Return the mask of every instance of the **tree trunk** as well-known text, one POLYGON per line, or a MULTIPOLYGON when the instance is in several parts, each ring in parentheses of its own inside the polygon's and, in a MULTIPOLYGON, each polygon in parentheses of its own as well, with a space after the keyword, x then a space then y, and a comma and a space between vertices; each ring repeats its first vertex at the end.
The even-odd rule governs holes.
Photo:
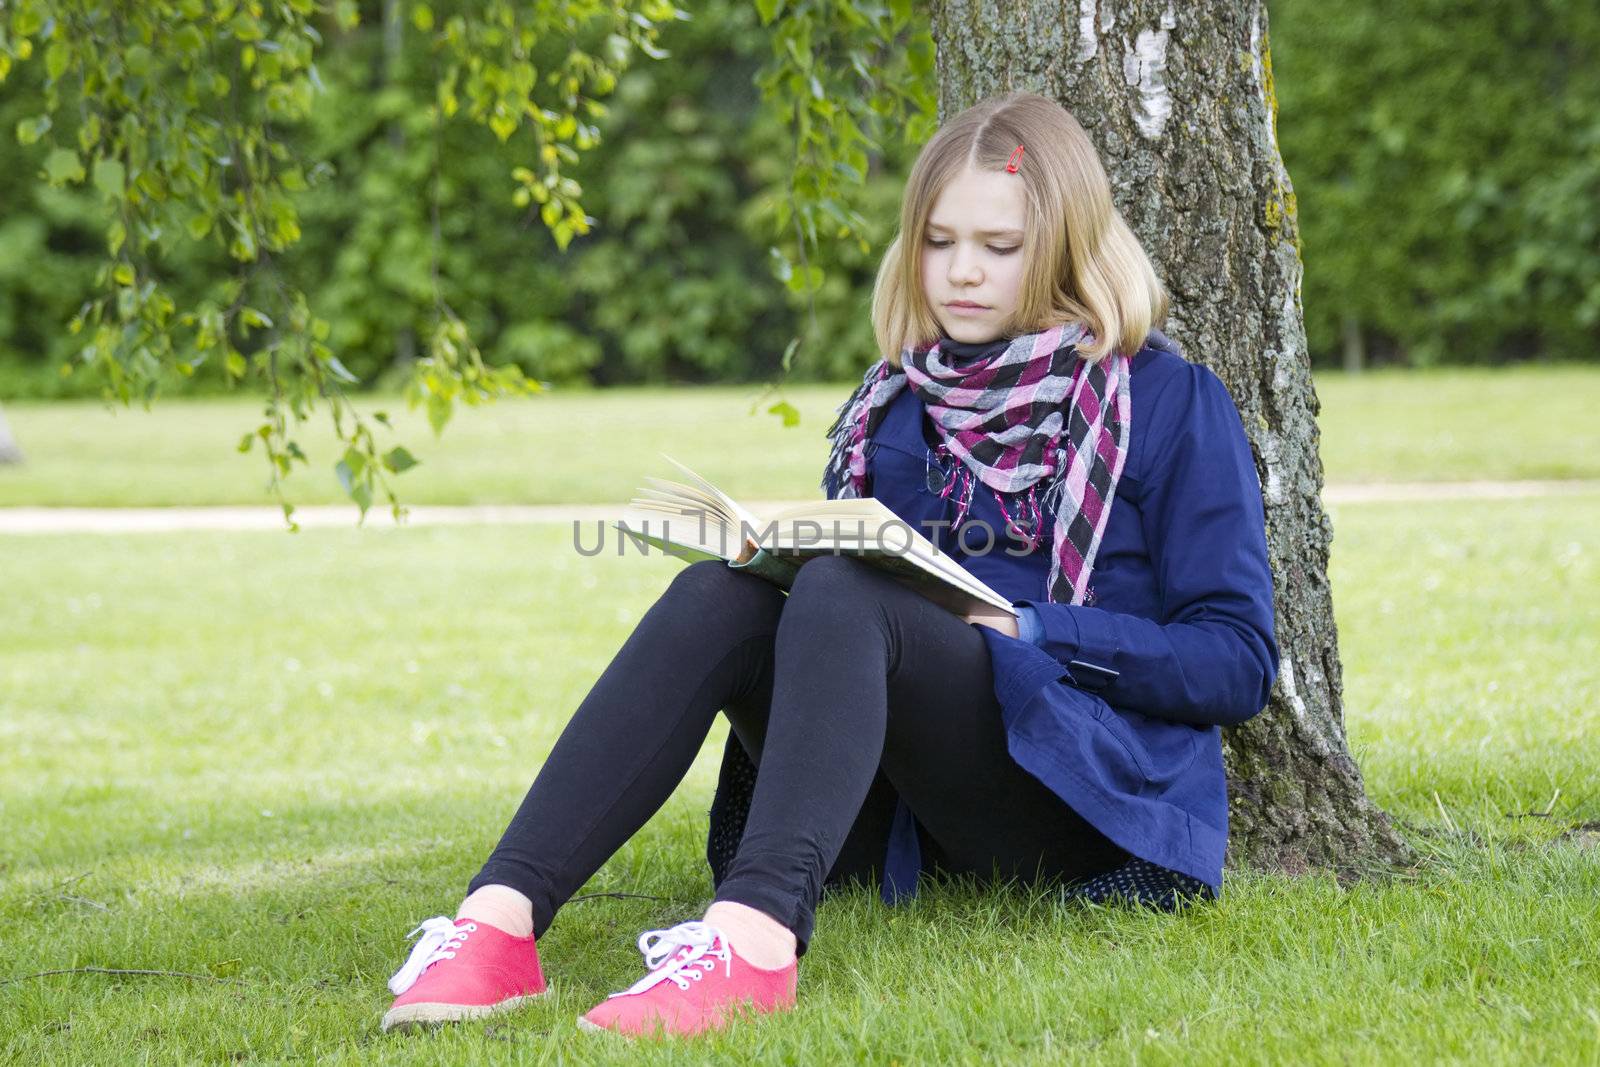
POLYGON ((1167 332, 1192 359, 1212 368, 1232 391, 1254 451, 1264 497, 1281 663, 1271 702, 1261 716, 1224 733, 1231 801, 1230 864, 1297 872, 1314 867, 1354 870, 1409 857, 1409 849, 1365 793, 1361 775, 1348 750, 1342 722, 1342 683, 1327 567, 1332 528, 1320 504, 1323 473, 1318 453, 1317 400, 1312 383, 1300 298, 1301 266, 1294 195, 1276 143, 1276 113, 1264 0, 1081 0, 1076 7, 1030 0, 1003 8, 983 0, 938 0, 933 10, 941 120, 990 95, 1026 89, 1056 98, 1078 118, 1103 156, 1120 209, 1147 249, 1174 299, 1167 332))
POLYGON ((2 408, 0 410, 0 464, 20 464, 24 457, 9 427, 2 408))

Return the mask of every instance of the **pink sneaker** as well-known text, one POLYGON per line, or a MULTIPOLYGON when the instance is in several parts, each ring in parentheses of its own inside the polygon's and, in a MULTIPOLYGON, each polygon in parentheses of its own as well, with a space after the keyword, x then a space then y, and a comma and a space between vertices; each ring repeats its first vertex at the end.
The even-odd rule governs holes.
POLYGON ((547 991, 533 936, 517 938, 489 925, 465 919, 455 920, 440 916, 426 920, 410 934, 421 935, 404 965, 388 982, 389 989, 398 996, 382 1020, 382 1030, 419 1023, 434 1023, 475 1018, 506 1011, 547 991))
POLYGON ((688 1036, 723 1027, 738 1012, 769 1013, 792 1008, 796 997, 797 961, 775 971, 756 968, 735 953, 718 929, 697 921, 683 923, 668 930, 647 931, 638 941, 650 973, 627 990, 613 995, 578 1019, 579 1028, 638 1036, 688 1036))

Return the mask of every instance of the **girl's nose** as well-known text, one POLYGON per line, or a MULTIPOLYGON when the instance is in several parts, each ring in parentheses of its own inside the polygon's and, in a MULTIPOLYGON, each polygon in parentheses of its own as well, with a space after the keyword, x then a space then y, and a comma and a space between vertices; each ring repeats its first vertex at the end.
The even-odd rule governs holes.
POLYGON ((975 282, 981 280, 981 271, 975 254, 957 249, 953 253, 951 258, 948 276, 951 283, 956 284, 975 282))

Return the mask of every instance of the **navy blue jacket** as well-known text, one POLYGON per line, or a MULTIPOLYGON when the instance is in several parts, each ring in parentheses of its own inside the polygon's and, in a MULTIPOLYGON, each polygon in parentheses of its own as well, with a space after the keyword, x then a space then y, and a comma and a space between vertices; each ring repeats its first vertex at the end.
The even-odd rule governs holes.
MULTIPOLYGON (((1034 553, 1007 555, 1006 525, 992 494, 978 484, 962 528, 940 530, 928 520, 953 521, 957 503, 936 494, 953 472, 928 447, 933 430, 921 402, 909 388, 902 390, 866 447, 868 491, 999 593, 1038 610, 1043 631, 1038 646, 980 626, 991 653, 995 695, 1003 711, 1011 755, 1110 839, 1133 855, 1220 888, 1229 819, 1219 727, 1247 720, 1266 705, 1279 663, 1260 485, 1237 407, 1216 374, 1166 348, 1166 339, 1155 333, 1131 362, 1131 441, 1083 607, 1045 602, 1053 515, 1034 553), (979 521, 996 533, 994 549, 984 552, 988 536, 979 521)), ((885 864, 902 893, 915 887, 916 831, 903 804, 885 864)))

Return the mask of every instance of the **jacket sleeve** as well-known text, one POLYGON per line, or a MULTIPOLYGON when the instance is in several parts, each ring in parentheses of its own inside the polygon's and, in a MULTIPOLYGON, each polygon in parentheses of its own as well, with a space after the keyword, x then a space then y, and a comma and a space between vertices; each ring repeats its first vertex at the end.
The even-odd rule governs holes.
POLYGON ((1143 430, 1147 437, 1141 505, 1143 534, 1158 586, 1160 621, 1100 608, 1022 601, 1038 610, 1042 631, 1038 645, 1065 665, 1072 684, 1100 695, 1111 705, 1153 717, 1199 725, 1232 725, 1254 716, 1266 705, 1278 666, 1273 614, 1273 582, 1267 555, 1260 485, 1237 408, 1222 381, 1206 367, 1186 363, 1186 370, 1163 388, 1143 430))

